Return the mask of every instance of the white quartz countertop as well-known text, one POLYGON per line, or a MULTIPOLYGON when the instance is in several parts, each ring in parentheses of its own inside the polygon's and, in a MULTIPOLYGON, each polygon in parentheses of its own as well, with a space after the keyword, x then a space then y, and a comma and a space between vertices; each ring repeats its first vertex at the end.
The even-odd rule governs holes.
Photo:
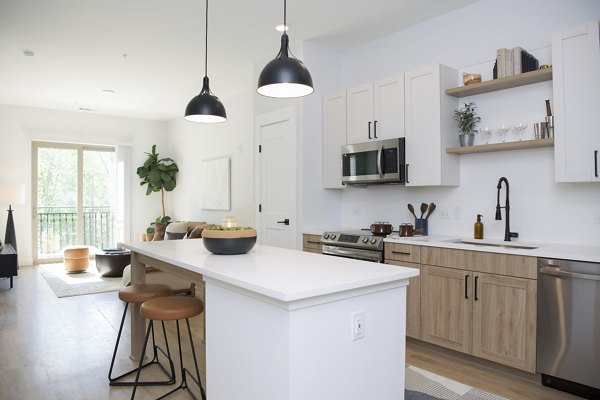
POLYGON ((456 236, 434 235, 422 237, 417 236, 405 238, 394 234, 384 239, 384 242, 399 243, 428 246, 487 252, 528 256, 546 258, 562 259, 592 262, 600 262, 600 246, 592 246, 561 244, 543 243, 516 241, 506 242, 495 240, 478 240, 470 238, 461 238, 456 236), (532 249, 504 247, 497 246, 509 245, 533 247, 532 249), (461 239, 462 240, 479 244, 460 243, 461 239))
MULTIPOLYGON (((553 243, 528 242, 513 239, 511 242, 504 242, 501 240, 478 240, 470 238, 462 238, 458 236, 444 235, 417 236, 409 237, 399 237, 397 232, 384 238, 384 242, 399 243, 476 251, 518 255, 547 258, 571 260, 600 263, 600 246, 553 243), (536 247, 533 249, 529 249, 494 246, 506 244, 520 246, 536 247), (456 243, 461 240, 480 243, 478 244, 456 243), (487 246, 483 244, 492 244, 487 246)), ((304 233, 319 235, 326 231, 342 231, 333 229, 323 229, 316 228, 312 229, 304 229, 304 233)))
POLYGON ((206 250, 201 239, 194 240, 172 240, 119 244, 133 251, 227 283, 282 301, 288 302, 407 279, 419 275, 418 270, 363 261, 266 246, 257 245, 249 253, 240 255, 215 255, 206 250))

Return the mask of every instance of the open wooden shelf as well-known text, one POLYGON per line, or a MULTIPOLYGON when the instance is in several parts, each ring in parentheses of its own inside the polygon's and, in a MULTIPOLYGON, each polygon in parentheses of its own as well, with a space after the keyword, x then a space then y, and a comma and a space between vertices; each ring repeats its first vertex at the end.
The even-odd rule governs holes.
POLYGON ((448 89, 444 92, 448 95, 459 98, 475 95, 522 86, 547 81, 552 80, 552 68, 548 68, 520 74, 508 77, 491 80, 459 87, 448 89))
POLYGON ((524 149, 548 147, 554 147, 554 141, 553 137, 548 139, 530 140, 489 144, 461 147, 447 148, 445 152, 455 154, 464 154, 479 153, 500 151, 524 149))

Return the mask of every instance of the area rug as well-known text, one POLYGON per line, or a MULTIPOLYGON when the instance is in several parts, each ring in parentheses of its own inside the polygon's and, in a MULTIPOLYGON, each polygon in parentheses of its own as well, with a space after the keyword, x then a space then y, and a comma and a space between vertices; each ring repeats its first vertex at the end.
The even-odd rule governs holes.
POLYGON ((413 366, 406 366, 405 396, 405 400, 506 400, 506 399, 470 386, 455 381, 413 366))
POLYGON ((50 287, 58 298, 117 291, 123 288, 122 282, 122 278, 109 278, 101 277, 97 271, 93 262, 94 261, 90 261, 90 266, 86 272, 73 274, 67 274, 62 263, 58 264, 49 264, 40 266, 42 275, 50 287))

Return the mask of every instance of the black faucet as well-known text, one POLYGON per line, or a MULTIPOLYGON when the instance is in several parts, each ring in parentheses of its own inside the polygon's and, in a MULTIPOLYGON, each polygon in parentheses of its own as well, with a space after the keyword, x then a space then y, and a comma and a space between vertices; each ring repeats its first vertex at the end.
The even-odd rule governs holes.
POLYGON ((498 182, 497 187, 498 190, 497 195, 497 204, 496 209, 495 220, 502 220, 501 212, 501 208, 505 208, 506 219, 505 228, 505 234, 504 241, 511 241, 511 237, 517 238, 519 235, 515 232, 510 232, 510 216, 509 193, 509 183, 506 177, 501 177, 498 182), (500 192, 503 181, 506 187, 506 191, 505 206, 501 207, 500 204, 500 192))

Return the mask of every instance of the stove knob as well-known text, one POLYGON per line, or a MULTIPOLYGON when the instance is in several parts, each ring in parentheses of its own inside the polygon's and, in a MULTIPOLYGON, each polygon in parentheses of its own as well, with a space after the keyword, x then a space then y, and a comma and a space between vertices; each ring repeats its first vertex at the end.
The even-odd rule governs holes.
POLYGON ((330 234, 326 233, 323 235, 324 239, 327 239, 325 240, 329 239, 329 235, 330 234))
POLYGON ((375 244, 377 241, 377 239, 375 238, 373 238, 370 240, 371 244, 375 244))
POLYGON ((366 243, 365 244, 369 242, 369 241, 368 237, 364 237, 362 241, 364 242, 362 243, 366 243))
POLYGON ((331 240, 335 240, 336 239, 336 235, 335 234, 331 234, 330 237, 331 240))

